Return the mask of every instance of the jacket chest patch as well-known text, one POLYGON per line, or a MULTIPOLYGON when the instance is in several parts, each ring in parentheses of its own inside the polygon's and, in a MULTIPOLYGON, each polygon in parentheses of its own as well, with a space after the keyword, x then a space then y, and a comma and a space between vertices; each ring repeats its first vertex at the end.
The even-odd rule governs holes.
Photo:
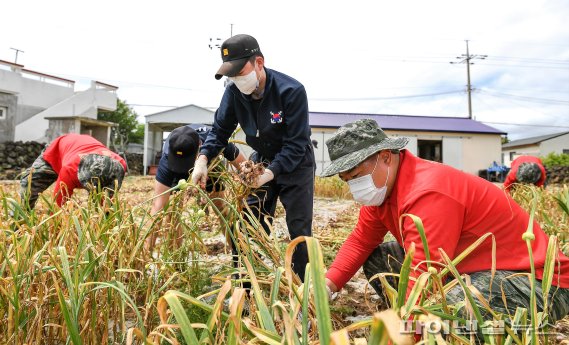
POLYGON ((282 123, 283 118, 282 111, 275 113, 271 111, 270 113, 271 115, 271 123, 274 124, 278 124, 282 123))

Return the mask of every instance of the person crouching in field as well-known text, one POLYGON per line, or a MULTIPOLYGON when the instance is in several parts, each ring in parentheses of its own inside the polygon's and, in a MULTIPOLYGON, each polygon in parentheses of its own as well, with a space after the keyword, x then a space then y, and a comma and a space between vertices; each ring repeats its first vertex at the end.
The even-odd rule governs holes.
POLYGON ((53 194, 59 207, 72 197, 74 189, 79 188, 86 189, 90 191, 106 191, 110 197, 120 188, 127 169, 124 159, 91 136, 78 134, 67 134, 58 137, 47 146, 29 168, 23 173, 20 183, 20 196, 23 203, 33 209, 40 194, 55 182, 53 194))
MULTIPOLYGON (((167 190, 174 186, 182 179, 188 179, 190 170, 194 167, 199 148, 206 138, 212 127, 201 124, 192 124, 179 127, 173 130, 165 141, 155 180, 154 196, 158 196, 154 199, 150 215, 154 215, 161 211, 169 201, 170 193, 164 194, 167 190)), ((245 161, 245 157, 234 144, 228 143, 223 152, 223 156, 238 170, 241 162, 245 161)), ((213 200, 216 207, 221 210, 223 206, 218 198, 223 187, 216 181, 209 179, 205 190, 213 200)), ((153 249, 158 235, 154 230, 146 240, 146 247, 149 251, 153 249)), ((174 236, 175 240, 175 244, 178 248, 183 240, 181 226, 177 225, 174 236)))
MULTIPOLYGON (((440 249, 452 260, 485 234, 491 233, 495 242, 495 276, 492 275, 493 255, 492 237, 489 237, 455 267, 460 274, 468 274, 472 284, 484 297, 495 312, 513 315, 518 307, 530 309, 531 286, 528 276, 531 269, 525 238, 531 239, 537 281, 535 285, 538 310, 543 310, 543 293, 541 280, 544 274, 548 237, 537 222, 533 221, 533 234, 526 234, 530 217, 507 193, 484 179, 458 170, 446 165, 418 158, 404 148, 409 139, 403 137, 389 138, 374 120, 363 119, 343 126, 326 142, 331 162, 322 173, 323 177, 337 175, 348 184, 354 200, 362 204, 356 226, 342 246, 326 274, 326 283, 331 293, 342 288, 361 266, 368 280, 378 273, 399 273, 406 253, 414 242, 415 251, 411 264, 411 279, 416 278, 428 269, 425 262, 430 255, 430 262, 444 263, 440 249), (422 221, 428 247, 428 254, 423 244, 420 233, 409 214, 419 217, 422 221), (389 231, 397 240, 383 243, 384 237, 389 231), (502 300, 503 291, 507 304, 502 300)), ((564 318, 569 312, 569 258, 557 249, 552 282, 553 286, 549 293, 549 322, 564 318)), ((447 304, 455 304, 465 299, 461 286, 457 285, 446 293, 447 304)), ((375 278, 370 283, 381 297, 383 288, 375 278)), ((433 267, 439 270, 441 266, 436 263, 433 267)), ((482 312, 487 309, 479 303, 482 312)), ((409 293, 414 281, 410 280, 409 293)))
POLYGON ((546 180, 546 170, 541 160, 538 157, 525 155, 517 157, 513 162, 512 160, 511 168, 504 182, 504 189, 510 192, 516 184, 532 184, 539 187, 544 187, 546 180))

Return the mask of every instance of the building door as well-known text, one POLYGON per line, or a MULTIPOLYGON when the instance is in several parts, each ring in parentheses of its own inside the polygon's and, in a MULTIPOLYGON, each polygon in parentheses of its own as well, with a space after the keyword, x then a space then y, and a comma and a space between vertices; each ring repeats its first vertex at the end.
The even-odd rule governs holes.
POLYGON ((463 139, 459 137, 443 137, 443 163, 451 166, 459 170, 463 170, 463 139))
POLYGON ((405 149, 412 153, 413 155, 418 156, 418 141, 417 137, 413 136, 409 136, 408 138, 409 140, 408 144, 405 147, 405 149))
POLYGON ((417 140, 418 156, 421 158, 442 163, 442 140, 417 140))

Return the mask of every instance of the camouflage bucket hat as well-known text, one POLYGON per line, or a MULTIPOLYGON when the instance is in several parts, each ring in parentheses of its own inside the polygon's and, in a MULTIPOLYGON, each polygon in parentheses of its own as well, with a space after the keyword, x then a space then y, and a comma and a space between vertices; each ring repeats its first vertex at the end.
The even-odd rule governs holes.
POLYGON ((120 162, 117 161, 106 155, 94 154, 89 154, 82 157, 81 158, 78 171, 78 180, 85 189, 91 189, 91 186, 101 186, 101 188, 105 188, 114 189, 116 179, 118 182, 118 189, 122 185, 122 181, 124 177, 125 173, 124 169, 120 162))
POLYGON ((401 149, 407 144, 409 139, 405 137, 401 137, 389 138, 378 125, 377 122, 371 119, 361 119, 343 126, 338 129, 334 136, 327 140, 326 143, 331 161, 330 165, 326 167, 321 175, 323 177, 331 176, 351 169, 372 155, 382 150, 391 149, 401 149))
POLYGON ((518 182, 522 183, 533 184, 539 181, 541 177, 541 171, 539 167, 536 163, 527 162, 520 164, 516 173, 516 178, 518 182))

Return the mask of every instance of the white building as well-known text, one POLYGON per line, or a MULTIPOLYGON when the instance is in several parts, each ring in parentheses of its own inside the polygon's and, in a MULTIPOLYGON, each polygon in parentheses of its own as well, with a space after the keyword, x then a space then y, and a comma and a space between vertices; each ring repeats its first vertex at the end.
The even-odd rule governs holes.
MULTIPOLYGON (((404 136, 409 137, 410 141, 406 148, 420 157, 442 162, 464 171, 474 174, 478 174, 480 170, 488 169, 494 162, 499 163, 501 158, 501 138, 505 133, 496 129, 473 120, 465 118, 363 114, 309 112, 309 122, 312 132, 311 140, 316 143, 315 152, 317 167, 316 173, 320 174, 330 161, 325 143, 339 127, 347 123, 363 118, 370 118, 376 120, 389 136, 404 136)), ((148 115, 146 117, 144 148, 144 171, 148 172, 148 167, 158 164, 164 138, 164 134, 179 126, 192 123, 213 124, 215 111, 194 105, 190 105, 148 115)), ((252 152, 251 148, 245 145, 237 144, 247 157, 252 152)), ((235 135, 235 140, 244 142, 245 137, 242 131, 238 129, 235 135)))
POLYGON ((522 155, 545 156, 550 153, 563 154, 561 153, 569 154, 569 130, 568 132, 564 132, 540 136, 516 140, 510 142, 502 145, 502 154, 504 165, 510 167, 512 161, 516 158, 522 155))
MULTIPOLYGON (((147 115, 145 117, 144 158, 143 156, 144 170, 144 174, 148 173, 149 167, 157 165, 161 154, 165 134, 180 126, 188 124, 198 124, 213 125, 215 111, 195 105, 191 104, 189 105, 180 107, 169 110, 147 115)), ((247 146, 236 143, 239 148, 247 156, 252 150, 247 146)), ((236 140, 244 141, 244 135, 241 131, 237 131, 236 140)))
POLYGON ((310 112, 310 125, 312 129, 312 140, 318 142, 315 152, 317 164, 317 174, 321 173, 326 166, 330 164, 330 160, 325 142, 332 136, 337 129, 343 125, 364 118, 374 119, 388 136, 404 136, 410 139, 406 149, 419 157, 443 163, 472 174, 478 175, 480 170, 488 169, 494 162, 499 163, 501 158, 501 137, 506 133, 469 118, 394 115, 364 114, 310 112))
POLYGON ((9 141, 28 141, 49 142, 59 135, 67 133, 78 133, 91 135, 106 145, 109 145, 110 129, 114 124, 97 120, 97 114, 99 110, 110 111, 116 110, 117 97, 116 93, 117 87, 93 80, 88 89, 81 91, 75 91, 75 81, 26 69, 21 65, 0 60, 0 142, 9 141))

